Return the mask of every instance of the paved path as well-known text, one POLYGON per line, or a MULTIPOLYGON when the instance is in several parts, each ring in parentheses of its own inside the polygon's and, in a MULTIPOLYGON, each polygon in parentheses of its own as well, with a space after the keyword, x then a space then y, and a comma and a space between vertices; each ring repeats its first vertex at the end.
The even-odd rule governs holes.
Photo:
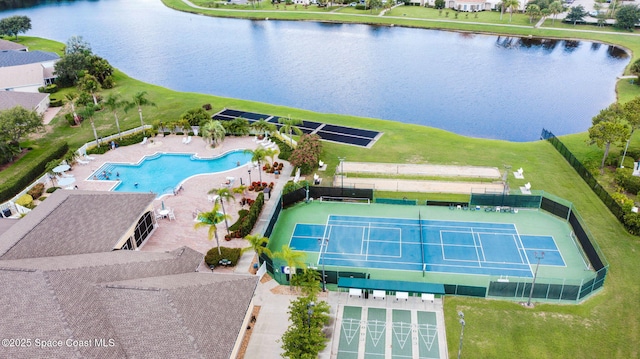
POLYGON ((470 194, 471 193, 502 193, 504 189, 503 183, 461 182, 433 181, 429 180, 406 180, 375 178, 350 178, 345 176, 343 182, 340 176, 336 176, 334 182, 334 186, 339 187, 344 183, 344 188, 372 188, 376 190, 400 192, 442 193, 470 194))
POLYGON ((447 165, 415 164, 402 164, 386 163, 364 162, 345 162, 342 163, 342 168, 338 168, 339 172, 349 173, 378 174, 392 175, 396 174, 401 175, 431 176, 450 177, 476 178, 497 179, 501 178, 500 170, 496 167, 467 166, 447 165))

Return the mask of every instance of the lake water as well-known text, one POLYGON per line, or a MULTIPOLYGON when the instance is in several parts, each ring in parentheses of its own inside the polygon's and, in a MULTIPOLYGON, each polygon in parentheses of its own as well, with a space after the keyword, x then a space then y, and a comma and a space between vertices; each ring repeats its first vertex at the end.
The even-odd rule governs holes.
POLYGON ((283 105, 325 113, 347 114, 419 124, 443 129, 468 136, 519 141, 537 140, 543 127, 558 135, 586 131, 591 124, 591 118, 614 101, 616 76, 621 75, 629 60, 626 53, 614 47, 582 41, 543 41, 429 30, 360 25, 281 21, 256 21, 215 18, 178 12, 167 8, 158 0, 101 0, 41 5, 33 8, 0 12, 0 17, 21 14, 31 17, 33 29, 26 34, 65 42, 70 36, 80 35, 92 45, 93 50, 132 77, 175 90, 196 92, 283 105))

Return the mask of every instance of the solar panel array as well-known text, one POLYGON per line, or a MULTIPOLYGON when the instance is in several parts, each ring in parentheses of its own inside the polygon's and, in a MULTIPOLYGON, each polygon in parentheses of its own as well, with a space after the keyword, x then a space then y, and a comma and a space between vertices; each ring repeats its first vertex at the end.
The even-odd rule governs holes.
MULTIPOLYGON (((295 125, 305 134, 317 134, 323 140, 344 144, 347 144, 364 147, 371 147, 382 133, 375 131, 362 129, 303 120, 301 125, 295 125)), ((240 117, 246 119, 250 124, 262 119, 276 126, 279 131, 283 124, 279 123, 280 117, 263 114, 228 109, 226 109, 212 116, 213 120, 230 121, 240 117)))

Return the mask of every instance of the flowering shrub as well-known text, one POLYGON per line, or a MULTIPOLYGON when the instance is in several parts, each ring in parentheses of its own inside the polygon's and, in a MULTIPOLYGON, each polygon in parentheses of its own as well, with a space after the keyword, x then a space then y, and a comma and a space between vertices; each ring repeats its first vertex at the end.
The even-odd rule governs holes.
POLYGON ((296 148, 292 153, 288 161, 294 166, 300 168, 302 174, 307 174, 311 173, 319 161, 319 157, 322 150, 322 144, 318 135, 312 134, 313 135, 304 134, 301 137, 296 148))

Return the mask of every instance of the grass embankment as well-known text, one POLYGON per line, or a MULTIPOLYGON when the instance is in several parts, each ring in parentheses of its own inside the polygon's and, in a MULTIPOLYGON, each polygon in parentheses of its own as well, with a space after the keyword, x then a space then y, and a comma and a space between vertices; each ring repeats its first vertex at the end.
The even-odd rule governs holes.
MULTIPOLYGON (((328 165, 329 176, 338 163, 338 156, 351 160, 404 163, 422 162, 503 167, 501 166, 524 167, 526 180, 511 180, 512 188, 531 181, 534 189, 541 189, 572 201, 583 216, 611 264, 611 270, 603 291, 581 305, 564 305, 542 304, 533 309, 525 309, 516 303, 459 297, 447 297, 445 308, 448 342, 452 358, 457 349, 459 330, 456 317, 457 310, 464 310, 466 317, 464 358, 638 358, 640 345, 640 315, 636 309, 640 299, 638 255, 640 243, 636 238, 629 235, 560 155, 547 142, 513 143, 502 141, 468 138, 428 127, 348 116, 323 114, 260 103, 189 93, 180 93, 140 82, 119 72, 116 76, 117 88, 101 93, 105 97, 111 92, 119 93, 128 98, 138 91, 147 91, 150 99, 158 104, 158 108, 148 107, 143 110, 146 122, 151 124, 154 120, 171 121, 188 109, 210 102, 216 110, 227 107, 278 115, 285 115, 324 122, 378 130, 385 133, 371 150, 325 142, 322 158, 328 165)), ((65 138, 73 148, 93 138, 87 123, 80 128, 70 128, 62 119, 56 119, 51 126, 51 133, 37 141, 41 146, 56 138, 65 138)), ((102 113, 96 116, 100 136, 116 132, 112 114, 102 113)), ((121 116, 123 129, 138 126, 139 120, 135 110, 121 116)), ((37 39, 40 45, 33 45, 32 50, 50 43, 51 48, 61 48, 61 44, 37 39)), ((35 39, 21 38, 23 43, 34 43, 35 39)), ((445 199, 437 194, 429 199, 445 199)))

